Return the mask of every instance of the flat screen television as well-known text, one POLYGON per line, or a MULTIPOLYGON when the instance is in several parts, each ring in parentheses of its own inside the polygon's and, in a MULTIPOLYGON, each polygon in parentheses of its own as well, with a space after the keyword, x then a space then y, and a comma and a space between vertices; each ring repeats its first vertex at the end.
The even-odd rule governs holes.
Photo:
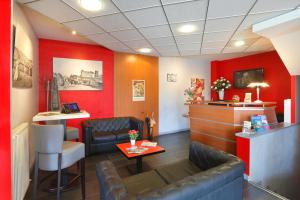
POLYGON ((258 68, 254 69, 238 71, 234 72, 234 87, 237 88, 245 88, 252 82, 263 82, 264 80, 264 72, 263 68, 258 68))

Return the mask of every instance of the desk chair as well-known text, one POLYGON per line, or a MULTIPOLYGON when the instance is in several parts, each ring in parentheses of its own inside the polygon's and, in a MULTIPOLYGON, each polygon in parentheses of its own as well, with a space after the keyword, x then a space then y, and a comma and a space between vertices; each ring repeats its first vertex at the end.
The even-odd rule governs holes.
POLYGON ((81 171, 80 175, 81 179, 82 199, 85 199, 85 164, 84 160, 85 152, 85 148, 83 143, 68 141, 64 141, 64 129, 63 125, 59 124, 55 125, 44 125, 32 124, 32 134, 34 142, 35 154, 35 163, 33 185, 33 200, 37 199, 36 198, 37 192, 38 178, 39 170, 50 171, 57 171, 57 178, 58 176, 57 185, 57 200, 61 199, 60 198, 61 188, 61 170, 69 167, 78 162, 80 162, 80 167, 81 171))

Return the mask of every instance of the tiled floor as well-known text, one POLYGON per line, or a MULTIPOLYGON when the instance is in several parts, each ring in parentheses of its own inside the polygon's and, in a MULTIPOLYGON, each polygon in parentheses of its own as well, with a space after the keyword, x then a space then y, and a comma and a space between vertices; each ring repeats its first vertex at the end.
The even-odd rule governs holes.
MULTIPOLYGON (((171 134, 159 137, 159 144, 165 148, 166 152, 150 156, 144 158, 143 162, 146 162, 151 168, 155 168, 162 165, 180 160, 188 157, 189 137, 189 133, 181 132, 182 133, 171 134)), ((130 176, 130 174, 126 167, 127 165, 135 163, 135 160, 128 160, 119 152, 113 152, 115 153, 102 154, 94 155, 86 158, 86 200, 99 200, 99 192, 97 178, 96 180, 95 167, 96 163, 102 160, 111 160, 117 167, 119 173, 121 177, 125 177, 130 176)), ((244 200, 273 200, 280 199, 250 184, 245 181, 244 188, 244 200)), ((62 200, 79 200, 81 196, 80 184, 78 183, 69 191, 62 193, 62 200)), ((40 186, 38 195, 38 199, 45 200, 55 199, 55 194, 51 194, 43 191, 43 188, 47 187, 47 181, 40 186)), ((30 188, 26 199, 30 199, 31 193, 31 188, 30 188)))

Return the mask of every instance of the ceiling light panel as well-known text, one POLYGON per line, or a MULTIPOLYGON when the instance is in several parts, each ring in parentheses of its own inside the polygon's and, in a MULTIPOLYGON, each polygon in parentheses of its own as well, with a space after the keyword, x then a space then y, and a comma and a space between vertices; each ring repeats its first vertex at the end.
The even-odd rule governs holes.
POLYGON ((202 34, 195 34, 191 35, 187 35, 179 36, 175 36, 175 41, 176 39, 177 44, 182 44, 197 43, 201 43, 202 39, 202 34))
POLYGON ((242 16, 238 17, 234 17, 218 19, 208 20, 206 21, 205 32, 214 32, 227 31, 231 31, 237 29, 238 25, 242 22, 243 18, 242 16))
POLYGON ((110 33, 121 41, 127 41, 136 40, 140 40, 144 39, 143 37, 137 30, 134 29, 130 30, 125 30, 116 32, 112 32, 110 33))
POLYGON ((116 14, 104 16, 93 18, 91 18, 92 21, 100 26, 105 30, 108 32, 124 30, 131 29, 135 28, 131 25, 131 24, 123 15, 119 13, 120 14, 116 14))
POLYGON ((209 7, 208 11, 207 18, 210 19, 220 18, 237 16, 246 15, 255 2, 255 0, 246 0, 248 1, 240 0, 210 0, 209 7))
POLYGON ((191 21, 205 20, 206 11, 207 7, 207 0, 202 0, 198 1, 195 1, 183 3, 175 4, 164 6, 165 11, 167 16, 170 23, 179 23, 191 21))
POLYGON ((155 8, 151 8, 133 11, 127 12, 125 14, 129 19, 137 28, 144 27, 162 25, 167 24, 167 21, 162 8, 160 7, 153 7, 155 8))
POLYGON ((80 20, 71 22, 64 23, 64 25, 65 25, 70 28, 70 29, 75 30, 82 35, 87 35, 99 33, 103 33, 103 30, 89 21, 90 20, 85 19, 84 20, 80 20))
POLYGON ((64 22, 72 21, 76 20, 83 19, 83 16, 82 16, 77 12, 73 9, 64 3, 59 0, 45 0, 41 1, 35 1, 31 3, 25 5, 39 12, 44 15, 61 23, 64 22))
POLYGON ((172 36, 172 34, 170 30, 169 25, 163 25, 161 26, 157 26, 141 28, 139 30, 145 37, 149 39, 150 38, 154 38, 167 37, 172 36))
MULTIPOLYGON (((239 49, 237 48, 243 49, 243 47, 248 47, 250 46, 258 40, 257 38, 250 38, 252 39, 236 40, 232 40, 227 44, 226 48, 229 48, 227 47, 232 48, 230 47, 234 48, 239 49)), ((241 50, 240 52, 242 52, 241 50)))
POLYGON ((124 11, 129 11, 141 9, 147 8, 151 7, 160 6, 160 1, 158 0, 112 0, 119 8, 121 11, 126 12, 124 11))
POLYGON ((96 43, 103 44, 107 44, 111 43, 120 42, 114 38, 110 35, 106 33, 102 33, 104 34, 98 34, 85 36, 88 38, 96 42, 96 43))
POLYGON ((250 13, 251 14, 255 14, 265 12, 279 11, 286 10, 291 10, 295 8, 299 5, 300 5, 300 1, 298 0, 258 0, 258 1, 253 8, 250 13))
POLYGON ((161 38, 156 38, 148 39, 151 44, 156 47, 159 46, 171 45, 175 45, 175 42, 173 37, 165 37, 161 38))
POLYGON ((204 21, 194 21, 196 22, 192 22, 182 23, 172 24, 170 25, 173 33, 175 36, 184 35, 198 34, 202 34, 203 32, 204 25, 204 21), (191 25, 195 27, 196 28, 195 31, 194 31, 190 33, 184 33, 179 30, 183 27, 181 26, 185 26, 186 25, 191 25))
POLYGON ((85 9, 80 5, 80 1, 78 0, 63 0, 64 2, 72 7, 78 11, 83 15, 88 18, 91 17, 107 15, 112 14, 120 12, 119 11, 110 0, 101 0, 102 6, 102 7, 100 10, 96 11, 89 11, 85 9))

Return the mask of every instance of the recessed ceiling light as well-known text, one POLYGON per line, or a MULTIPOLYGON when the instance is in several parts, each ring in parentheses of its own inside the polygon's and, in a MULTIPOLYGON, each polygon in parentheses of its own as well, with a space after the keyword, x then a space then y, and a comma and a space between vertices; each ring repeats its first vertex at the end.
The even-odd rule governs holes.
POLYGON ((139 52, 144 53, 150 53, 152 50, 149 48, 142 48, 138 50, 139 52))
POLYGON ((85 9, 91 11, 96 11, 101 10, 103 5, 102 4, 102 0, 80 0, 80 5, 85 9))
POLYGON ((77 33, 74 29, 72 32, 73 35, 76 35, 77 33))
POLYGON ((182 33, 189 33, 193 32, 198 28, 194 25, 190 24, 185 24, 187 25, 184 25, 180 27, 179 27, 178 31, 182 33))
POLYGON ((245 41, 241 40, 237 41, 233 44, 237 47, 239 47, 244 45, 245 43, 245 41))

